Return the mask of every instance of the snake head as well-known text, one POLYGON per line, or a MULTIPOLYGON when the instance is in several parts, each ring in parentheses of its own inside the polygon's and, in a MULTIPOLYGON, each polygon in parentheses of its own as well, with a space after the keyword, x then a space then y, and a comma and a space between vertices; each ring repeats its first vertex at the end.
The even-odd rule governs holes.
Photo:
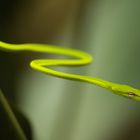
POLYGON ((140 90, 137 89, 127 85, 123 85, 115 84, 117 85, 113 85, 111 89, 114 93, 119 95, 122 96, 127 97, 134 100, 140 101, 140 90))

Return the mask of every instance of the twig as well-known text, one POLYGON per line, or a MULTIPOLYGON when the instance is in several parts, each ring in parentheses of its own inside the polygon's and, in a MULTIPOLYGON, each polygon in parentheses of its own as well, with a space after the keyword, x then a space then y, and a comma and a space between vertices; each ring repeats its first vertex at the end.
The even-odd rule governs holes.
POLYGON ((22 129, 15 116, 7 100, 1 90, 0 91, 0 106, 4 111, 8 119, 8 120, 12 126, 13 127, 13 131, 14 130, 16 135, 19 140, 27 140, 27 139, 22 129))

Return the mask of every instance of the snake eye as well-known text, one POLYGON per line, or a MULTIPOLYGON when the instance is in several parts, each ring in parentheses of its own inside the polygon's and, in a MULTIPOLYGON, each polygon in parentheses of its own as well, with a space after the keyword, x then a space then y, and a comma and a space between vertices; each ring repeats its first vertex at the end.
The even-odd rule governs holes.
POLYGON ((137 95, 136 94, 132 92, 129 92, 128 95, 129 97, 133 97, 137 95))

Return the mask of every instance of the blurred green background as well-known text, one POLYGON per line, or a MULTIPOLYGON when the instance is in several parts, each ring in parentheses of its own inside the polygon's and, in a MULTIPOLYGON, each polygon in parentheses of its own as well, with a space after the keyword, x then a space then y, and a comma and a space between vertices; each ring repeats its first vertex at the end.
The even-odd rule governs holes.
MULTIPOLYGON (((23 43, 27 42, 34 43, 46 43, 79 49, 88 52, 94 56, 95 60, 93 63, 88 66, 78 68, 60 68, 58 69, 73 73, 89 75, 102 78, 113 82, 130 85, 140 89, 140 37, 140 1, 128 0, 70 0, 72 1, 64 0, 32 0, 28 1, 16 0, 1 0, 0 17, 0 36, 1 40, 13 43, 23 43)), ((44 75, 29 68, 29 61, 36 58, 54 58, 59 56, 47 54, 37 54, 25 52, 23 53, 9 53, 0 51, 0 82, 1 88, 10 102, 20 110, 29 121, 24 123, 21 125, 26 125, 30 123, 34 140, 140 140, 140 103, 126 98, 115 95, 104 89, 85 83, 66 80, 44 75)), ((4 121, 4 117, 0 119, 0 120, 0 121, 4 121)), ((7 131, 6 125, 4 131, 7 131)))

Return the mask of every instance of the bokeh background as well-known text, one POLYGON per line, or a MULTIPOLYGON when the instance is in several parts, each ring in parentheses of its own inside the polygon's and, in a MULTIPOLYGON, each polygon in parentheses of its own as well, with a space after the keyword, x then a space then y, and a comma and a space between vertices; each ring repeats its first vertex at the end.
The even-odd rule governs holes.
MULTIPOLYGON (((48 43, 82 50, 90 53, 95 59, 94 63, 80 68, 59 68, 59 70, 80 74, 89 75, 102 78, 110 81, 130 85, 140 89, 140 37, 140 1, 128 0, 70 0, 27 0, 1 0, 0 11, 0 40, 15 43, 48 43)), ((66 80, 44 75, 29 68, 29 61, 36 58, 51 58, 60 56, 45 54, 40 54, 27 52, 19 53, 10 53, 0 51, 0 85, 5 95, 11 104, 20 111, 22 117, 22 126, 27 127, 27 131, 28 135, 32 135, 33 140, 140 140, 140 103, 126 98, 115 95, 106 90, 90 84, 66 80)), ((1 122, 0 127, 7 135, 8 125, 2 126, 1 122)), ((0 122, 7 121, 1 112, 0 122)))

